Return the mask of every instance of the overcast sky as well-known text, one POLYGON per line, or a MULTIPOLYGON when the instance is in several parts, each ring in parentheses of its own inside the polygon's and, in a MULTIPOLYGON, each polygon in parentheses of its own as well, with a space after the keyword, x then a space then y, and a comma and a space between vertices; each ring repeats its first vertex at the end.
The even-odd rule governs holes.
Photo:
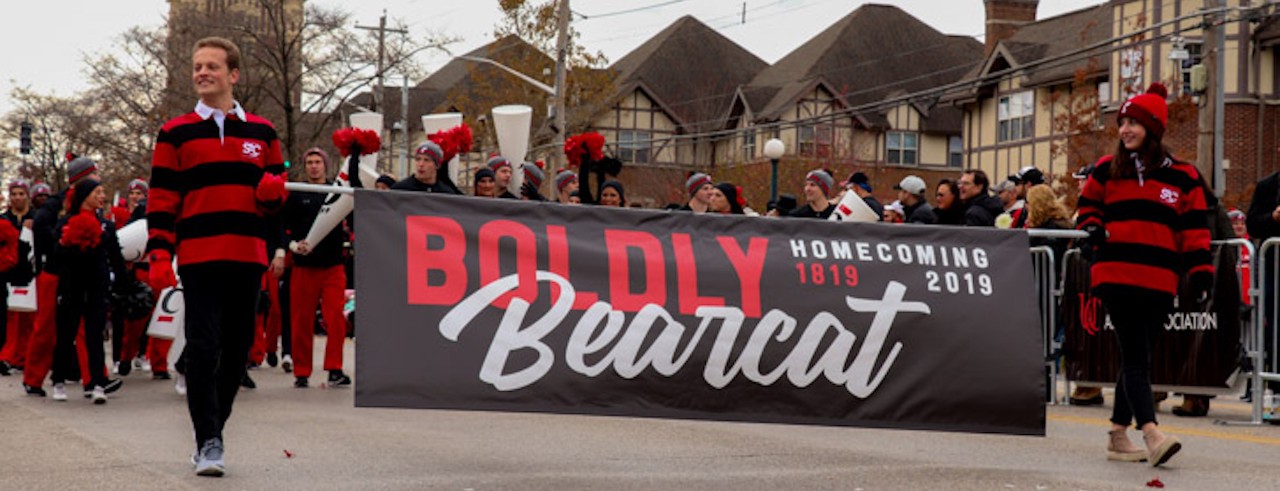
MULTIPOLYGON (((844 0, 576 0, 571 2, 572 10, 587 17, 575 16, 575 27, 581 31, 581 42, 590 49, 603 51, 613 62, 683 15, 693 15, 771 64, 865 2, 844 0), (746 19, 741 21, 745 3, 746 19)), ((84 73, 83 55, 108 49, 118 35, 133 25, 160 26, 169 7, 166 0, 56 0, 5 2, 6 25, 0 31, 0 114, 11 110, 10 93, 15 85, 66 96, 94 83, 84 73)), ((424 36, 430 30, 463 39, 449 48, 457 55, 489 42, 500 17, 497 0, 362 0, 358 1, 310 0, 328 6, 338 6, 354 13, 357 23, 375 26, 384 8, 390 18, 399 18, 408 24, 411 35, 424 36)), ((896 5, 944 33, 981 37, 984 27, 983 0, 884 0, 877 2, 896 5)), ((1043 18, 1097 4, 1103 0, 1041 0, 1037 17, 1043 18)), ((447 56, 437 53, 422 59, 433 70, 447 61, 447 56)))

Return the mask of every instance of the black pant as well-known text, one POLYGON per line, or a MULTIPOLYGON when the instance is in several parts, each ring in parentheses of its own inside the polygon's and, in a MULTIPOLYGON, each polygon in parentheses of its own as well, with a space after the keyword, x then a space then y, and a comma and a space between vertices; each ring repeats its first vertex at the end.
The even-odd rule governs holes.
POLYGON ((1118 425, 1127 426, 1135 420, 1138 428, 1149 422, 1156 422, 1155 405, 1152 394, 1152 354, 1172 307, 1173 296, 1167 294, 1146 290, 1127 289, 1122 291, 1105 293, 1102 298, 1113 325, 1120 346, 1121 366, 1120 375, 1116 385, 1115 400, 1111 421, 1118 425))
POLYGON ((107 382, 104 371, 104 333, 107 311, 107 286, 96 282, 81 283, 65 276, 59 280, 56 322, 56 340, 53 364, 53 382, 58 383, 79 378, 75 347, 76 336, 82 319, 84 324, 84 337, 90 380, 86 381, 86 386, 105 386, 107 382))
POLYGON ((251 264, 221 262, 182 266, 180 270, 184 291, 186 344, 183 354, 187 384, 187 398, 189 413, 194 427, 197 446, 210 439, 221 436, 243 378, 254 331, 255 306, 264 267, 251 264))

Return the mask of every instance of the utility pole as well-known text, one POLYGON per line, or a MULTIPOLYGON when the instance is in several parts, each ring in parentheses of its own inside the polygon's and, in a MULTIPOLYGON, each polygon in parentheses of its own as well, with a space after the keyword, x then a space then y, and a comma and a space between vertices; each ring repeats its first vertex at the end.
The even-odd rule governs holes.
POLYGON ((378 35, 378 57, 376 66, 377 88, 374 93, 373 102, 371 109, 375 112, 379 111, 383 88, 385 47, 385 33, 390 32, 404 34, 408 35, 408 31, 403 29, 390 29, 386 27, 386 10, 384 10, 377 27, 355 25, 357 29, 377 31, 378 35))
MULTIPOLYGON (((1227 13, 1220 13, 1214 20, 1214 40, 1216 56, 1215 61, 1214 92, 1213 173, 1212 183, 1214 194, 1219 197, 1224 196, 1226 182, 1224 164, 1224 143, 1225 101, 1225 59, 1223 55, 1226 47, 1225 36, 1225 21, 1227 17, 1227 13)), ((1217 0, 1217 7, 1226 7, 1226 0, 1217 0)))
MULTIPOLYGON (((565 113, 566 101, 567 69, 568 31, 571 13, 569 0, 560 0, 557 17, 558 29, 556 77, 555 87, 555 134, 554 138, 555 149, 550 160, 549 178, 553 181, 555 176, 563 167, 564 157, 562 153, 564 146, 567 122, 565 113)), ((559 191, 557 187, 555 194, 559 198, 559 191)))
MULTIPOLYGON (((1222 72, 1219 68, 1223 65, 1221 45, 1217 33, 1221 30, 1221 26, 1216 24, 1216 18, 1204 17, 1205 29, 1202 48, 1203 57, 1202 62, 1205 67, 1207 82, 1206 90, 1200 97, 1200 103, 1198 109, 1198 130, 1196 168, 1199 173, 1214 186, 1216 195, 1216 177, 1217 159, 1219 150, 1216 140, 1215 131, 1218 102, 1221 98, 1222 72)), ((1218 5, 1222 0, 1218 0, 1206 6, 1210 8, 1218 5)))

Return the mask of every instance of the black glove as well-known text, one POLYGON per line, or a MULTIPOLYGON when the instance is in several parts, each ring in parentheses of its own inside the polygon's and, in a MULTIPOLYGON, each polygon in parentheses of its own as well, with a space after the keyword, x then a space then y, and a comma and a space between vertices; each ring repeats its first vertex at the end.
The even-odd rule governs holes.
POLYGON ((532 201, 546 201, 545 197, 540 194, 540 190, 529 181, 527 179, 522 186, 521 191, 522 196, 532 201))
POLYGON ((1082 255, 1088 262, 1093 262, 1096 256, 1097 249, 1106 242, 1107 237, 1107 233, 1105 229, 1101 224, 1091 223, 1079 229, 1089 234, 1088 237, 1078 240, 1078 244, 1081 250, 1082 255))
POLYGON ((1199 271, 1191 275, 1188 282, 1188 286, 1192 301, 1201 306, 1205 305, 1211 298, 1212 294, 1214 277, 1212 273, 1204 271, 1199 271))

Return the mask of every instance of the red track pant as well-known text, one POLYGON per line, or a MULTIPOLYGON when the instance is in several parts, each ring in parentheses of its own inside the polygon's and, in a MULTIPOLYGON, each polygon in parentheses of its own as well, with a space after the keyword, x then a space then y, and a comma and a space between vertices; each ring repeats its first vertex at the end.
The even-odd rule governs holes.
POLYGON ((7 340, 1 340, 3 348, 0 352, 0 359, 14 366, 20 367, 25 366, 26 352, 30 336, 33 329, 36 315, 34 312, 20 312, 8 311, 7 316, 7 340))
MULTIPOLYGON (((56 316, 58 277, 42 271, 37 277, 37 310, 33 329, 27 345, 26 363, 24 367, 23 377, 24 385, 41 387, 52 366, 54 349, 57 335, 56 316)), ((89 365, 84 344, 83 323, 77 332, 76 347, 82 382, 93 379, 88 375, 89 365)), ((108 368, 104 365, 101 369, 106 374, 108 368)))
POLYGON ((266 353, 279 351, 278 345, 281 334, 281 315, 278 278, 269 270, 263 274, 263 289, 268 292, 270 306, 267 313, 259 312, 255 314, 255 327, 254 342, 250 352, 250 362, 260 365, 264 362, 266 353))
POLYGON ((343 350, 346 333, 346 325, 343 311, 346 275, 342 265, 322 268, 302 267, 295 265, 291 277, 292 351, 295 377, 309 377, 313 370, 312 356, 316 305, 319 303, 327 331, 324 365, 324 370, 341 370, 343 366, 343 350))

